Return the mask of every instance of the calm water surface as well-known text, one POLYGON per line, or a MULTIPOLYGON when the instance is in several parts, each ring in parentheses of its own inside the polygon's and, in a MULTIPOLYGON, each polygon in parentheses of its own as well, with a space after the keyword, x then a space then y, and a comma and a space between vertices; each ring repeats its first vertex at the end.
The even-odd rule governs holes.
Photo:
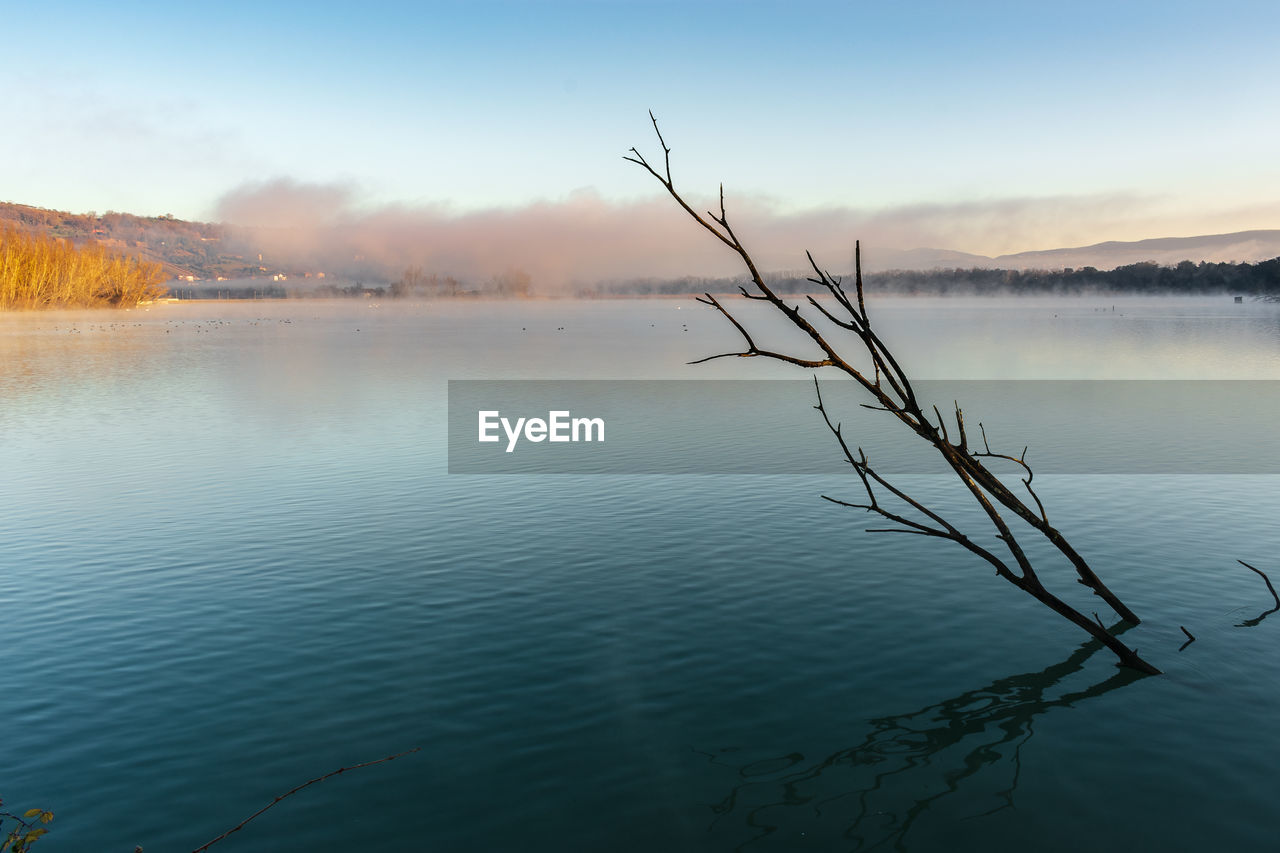
MULTIPOLYGON (((819 493, 858 496, 833 455, 831 476, 462 476, 445 474, 446 380, 486 378, 795 378, 785 367, 731 359, 691 368, 683 363, 737 343, 715 313, 679 299, 654 301, 394 304, 268 303, 166 305, 147 311, 0 315, 0 607, 5 632, 0 649, 0 793, 8 807, 46 806, 57 812, 48 851, 192 850, 298 783, 333 769, 417 746, 422 752, 307 788, 217 847, 222 850, 987 850, 1274 849, 1280 615, 1238 628, 1271 606, 1264 585, 1235 559, 1280 572, 1280 479, 1269 476, 1052 476, 1040 490, 1053 519, 1145 621, 1125 637, 1168 674, 1135 681, 1066 624, 944 542, 863 533, 864 521, 819 499, 819 493)), ((930 378, 1280 379, 1280 306, 1205 300, 884 300, 871 306, 915 374, 930 378)), ((913 492, 947 503, 954 495, 945 479, 904 477, 913 492)), ((1088 610, 1069 574, 1044 553, 1041 572, 1088 610)))

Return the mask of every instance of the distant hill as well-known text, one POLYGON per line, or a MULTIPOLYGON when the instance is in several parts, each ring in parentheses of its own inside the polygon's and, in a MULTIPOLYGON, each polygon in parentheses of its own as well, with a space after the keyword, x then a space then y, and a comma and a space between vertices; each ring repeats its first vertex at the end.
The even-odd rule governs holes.
POLYGON ((217 224, 183 221, 170 216, 144 217, 110 211, 101 215, 95 213, 77 214, 0 201, 0 230, 9 225, 27 232, 42 233, 69 240, 78 246, 93 240, 109 249, 159 263, 169 277, 211 280, 219 278, 232 279, 269 276, 278 271, 260 262, 248 232, 217 224))
POLYGON ((1092 266, 1098 269, 1112 269, 1119 266, 1150 261, 1169 267, 1183 261, 1219 263, 1254 263, 1280 256, 1280 230, 1254 230, 1224 234, 1177 238, 1158 238, 1129 242, 1110 241, 1085 247, 1027 252, 999 256, 994 259, 995 265, 1002 268, 1039 269, 1092 266))
POLYGON ((952 250, 921 248, 907 250, 879 249, 866 252, 864 258, 864 270, 868 272, 882 272, 892 270, 917 270, 993 268, 997 265, 995 259, 987 256, 952 250))
POLYGON ((868 271, 902 270, 977 269, 1055 270, 1090 267, 1105 271, 1136 263, 1151 262, 1170 267, 1182 261, 1218 263, 1254 263, 1280 256, 1280 230, 1252 230, 1225 234, 1171 238, 1156 238, 1128 242, 1112 241, 1081 247, 1021 252, 993 257, 948 250, 922 249, 876 252, 874 266, 868 265, 868 271))

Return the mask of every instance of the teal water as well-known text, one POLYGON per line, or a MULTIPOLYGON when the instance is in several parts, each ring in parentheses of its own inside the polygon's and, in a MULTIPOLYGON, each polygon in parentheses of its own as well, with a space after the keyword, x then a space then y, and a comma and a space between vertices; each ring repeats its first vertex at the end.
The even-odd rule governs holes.
MULTIPOLYGON (((308 787, 215 848, 223 850, 861 850, 1271 849, 1279 742, 1273 723, 1280 692, 1280 613, 1252 627, 1236 627, 1271 607, 1264 585, 1235 559, 1280 572, 1280 479, 1268 476, 1046 476, 1040 493, 1057 524, 1146 622, 1124 636, 1167 674, 1135 681, 1080 634, 945 542, 862 533, 863 521, 817 497, 858 493, 834 462, 831 476, 453 476, 445 474, 445 381, 462 378, 765 378, 794 374, 736 359, 691 369, 682 362, 735 343, 710 311, 664 299, 648 302, 348 306, 306 303, 162 306, 147 312, 0 317, 0 611, 5 629, 0 651, 0 793, 7 807, 54 809, 49 851, 192 850, 297 784, 339 767, 419 746, 422 752, 308 787)), ((1280 378, 1280 310, 1211 300, 1018 303, 906 300, 878 306, 919 375, 946 378, 1280 378)), ((913 492, 945 502, 953 494, 943 479, 904 476, 913 492)), ((1067 573, 1040 554, 1059 588, 1087 608, 1067 573)))

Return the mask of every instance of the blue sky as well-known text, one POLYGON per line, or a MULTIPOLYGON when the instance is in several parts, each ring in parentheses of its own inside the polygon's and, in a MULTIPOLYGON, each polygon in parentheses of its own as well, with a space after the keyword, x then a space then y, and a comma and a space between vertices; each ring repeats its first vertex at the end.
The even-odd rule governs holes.
POLYGON ((691 192, 710 192, 722 180, 733 198, 779 218, 837 208, 860 222, 898 221, 892 241, 991 253, 1113 239, 1280 227, 1279 7, 1273 3, 671 3, 597 2, 412 3, 18 3, 1 10, 0 76, 8 127, 0 137, 0 199, 77 211, 113 209, 202 219, 220 217, 226 193, 278 181, 340 189, 347 214, 396 207, 468 214, 590 196, 625 205, 655 196, 658 188, 620 158, 631 144, 654 151, 646 110, 654 109, 673 148, 678 177, 691 192), (912 233, 910 222, 922 210, 935 226, 912 233))

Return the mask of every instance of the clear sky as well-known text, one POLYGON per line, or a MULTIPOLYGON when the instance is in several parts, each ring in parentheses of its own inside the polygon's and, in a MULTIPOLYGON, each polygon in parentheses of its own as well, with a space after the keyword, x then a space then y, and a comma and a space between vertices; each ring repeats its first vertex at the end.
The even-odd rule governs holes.
POLYGON ((40 4, 2 0, 0 4, 1 199, 80 212, 115 210, 203 219, 228 216, 227 200, 270 186, 337 193, 344 212, 427 208, 440 215, 519 210, 589 197, 608 207, 653 199, 660 188, 620 156, 632 145, 655 151, 646 111, 653 108, 674 151, 677 176, 691 193, 711 192, 723 180, 731 196, 780 218, 834 209, 892 242, 992 253, 1122 239, 1280 227, 1280 4, 1272 2, 750 2, 495 2, 201 3, 69 2, 40 4))

